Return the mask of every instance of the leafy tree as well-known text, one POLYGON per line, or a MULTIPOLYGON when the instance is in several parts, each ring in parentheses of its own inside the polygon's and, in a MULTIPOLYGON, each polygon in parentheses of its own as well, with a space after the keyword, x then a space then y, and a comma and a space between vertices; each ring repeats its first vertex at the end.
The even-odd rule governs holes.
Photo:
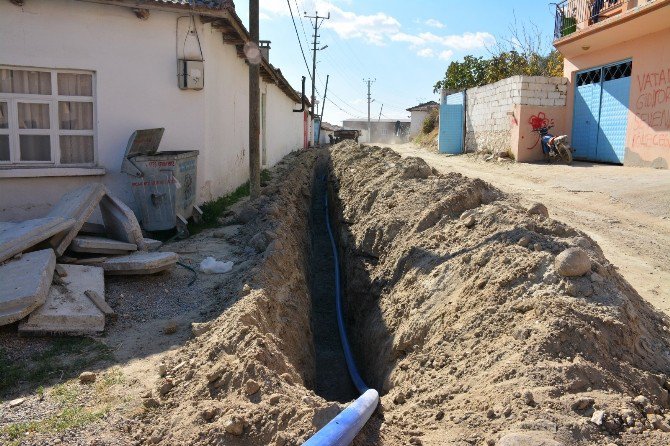
POLYGON ((554 50, 547 51, 542 34, 536 25, 518 25, 515 19, 509 30, 509 35, 498 39, 495 46, 489 49, 491 56, 487 59, 470 55, 466 56, 462 62, 454 61, 448 66, 443 79, 438 81, 434 86, 434 93, 444 90, 460 91, 492 83, 516 75, 539 76, 555 76, 559 77, 563 75, 563 58, 561 54, 554 50))

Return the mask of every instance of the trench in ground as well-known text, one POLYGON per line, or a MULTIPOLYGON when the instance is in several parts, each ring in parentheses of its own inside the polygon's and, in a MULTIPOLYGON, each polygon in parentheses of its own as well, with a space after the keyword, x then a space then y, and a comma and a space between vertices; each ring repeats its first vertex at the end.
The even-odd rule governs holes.
POLYGON ((349 374, 342 348, 337 323, 335 288, 334 258, 326 225, 326 190, 328 167, 325 157, 319 157, 316 166, 311 200, 309 228, 310 248, 308 259, 309 281, 312 305, 311 312, 311 321, 315 354, 315 376, 314 391, 320 396, 329 401, 349 402, 358 396, 349 374))

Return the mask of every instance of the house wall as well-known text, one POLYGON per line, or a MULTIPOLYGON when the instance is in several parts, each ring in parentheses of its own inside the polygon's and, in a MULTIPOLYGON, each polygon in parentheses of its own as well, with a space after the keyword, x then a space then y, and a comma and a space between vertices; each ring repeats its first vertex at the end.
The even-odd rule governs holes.
MULTIPOLYGON (((523 150, 527 136, 526 132, 528 125, 527 113, 536 110, 530 107, 522 113, 520 106, 535 107, 539 110, 549 109, 556 115, 555 107, 563 108, 566 102, 567 80, 562 78, 556 78, 525 76, 514 76, 489 85, 467 90, 466 99, 466 124, 465 147, 467 152, 484 151, 494 153, 511 151, 515 155, 521 154, 522 161, 527 159, 523 150), (518 132, 521 125, 521 133, 513 137, 511 132, 518 132)), ((565 118, 561 115, 561 120, 565 118)))
POLYGON ((409 133, 410 138, 413 138, 421 132, 423 123, 426 117, 428 116, 429 112, 425 111, 411 111, 411 121, 409 133))
MULTIPOLYGON (((203 202, 227 193, 248 179, 248 71, 245 62, 237 56, 234 46, 223 44, 221 33, 197 21, 205 58, 205 88, 200 91, 180 90, 177 85, 176 68, 176 19, 181 14, 152 10, 148 21, 139 20, 129 8, 70 0, 28 1, 20 8, 8 2, 0 2, 0 64, 30 67, 91 70, 96 75, 97 147, 97 164, 107 172, 101 176, 86 176, 7 178, 7 172, 0 172, 0 220, 15 220, 42 216, 67 191, 88 182, 102 182, 115 194, 136 208, 127 175, 119 171, 128 138, 135 129, 165 127, 160 151, 199 149, 198 168, 198 201, 203 202)), ((268 94, 267 130, 268 158, 271 166, 287 153, 303 146, 303 114, 291 112, 298 106, 275 86, 261 84, 268 94)))
MULTIPOLYGON (((670 46, 661 43, 670 41, 670 28, 663 31, 646 35, 594 52, 584 51, 583 55, 566 59, 564 65, 564 74, 570 81, 570 92, 568 96, 567 109, 568 134, 571 135, 574 109, 574 87, 577 72, 583 70, 627 59, 633 60, 624 164, 635 166, 647 166, 661 168, 668 168, 670 164, 670 46)), ((600 32, 605 33, 617 33, 617 28, 613 27, 600 32)))

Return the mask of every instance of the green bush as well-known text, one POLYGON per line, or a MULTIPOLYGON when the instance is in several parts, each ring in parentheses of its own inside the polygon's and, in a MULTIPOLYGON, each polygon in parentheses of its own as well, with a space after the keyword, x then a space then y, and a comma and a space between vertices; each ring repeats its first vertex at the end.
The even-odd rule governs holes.
POLYGON ((427 134, 431 133, 437 126, 439 121, 439 109, 432 109, 429 113, 424 120, 422 126, 422 133, 427 134))

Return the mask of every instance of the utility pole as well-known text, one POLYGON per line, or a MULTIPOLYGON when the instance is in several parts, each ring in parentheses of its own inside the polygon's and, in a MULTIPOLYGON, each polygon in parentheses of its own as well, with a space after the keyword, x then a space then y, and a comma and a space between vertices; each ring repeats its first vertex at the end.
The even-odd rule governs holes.
MULTIPOLYGON (((330 19, 330 13, 326 16, 319 16, 318 11, 316 11, 314 16, 310 16, 305 13, 305 17, 309 18, 314 28, 313 41, 313 56, 312 79, 311 109, 312 119, 312 123, 318 110, 315 110, 316 94, 316 57, 317 51, 323 50, 327 48, 327 45, 321 48, 317 48, 319 35, 318 30, 325 20, 330 19)), ((313 137, 313 130, 310 136, 313 137)))
POLYGON ((378 121, 379 123, 381 120, 381 118, 384 104, 382 104, 380 110, 378 121))
POLYGON ((322 106, 321 105, 321 110, 319 124, 319 128, 317 134, 317 139, 316 143, 320 145, 320 136, 321 130, 323 123, 323 116, 327 95, 328 86, 329 80, 329 75, 327 75, 326 83, 325 85, 325 89, 322 106))
POLYGON ((367 119, 368 127, 368 142, 371 142, 371 104, 373 101, 371 98, 371 84, 375 82, 377 80, 375 79, 368 79, 363 81, 367 83, 367 88, 368 92, 367 96, 368 104, 368 121, 367 119))
POLYGON ((259 41, 259 0, 249 0, 249 16, 251 45, 248 50, 247 57, 249 64, 249 170, 250 196, 251 200, 257 199, 260 195, 261 190, 260 181, 260 115, 259 111, 260 105, 260 57, 254 56, 260 56, 259 41))

